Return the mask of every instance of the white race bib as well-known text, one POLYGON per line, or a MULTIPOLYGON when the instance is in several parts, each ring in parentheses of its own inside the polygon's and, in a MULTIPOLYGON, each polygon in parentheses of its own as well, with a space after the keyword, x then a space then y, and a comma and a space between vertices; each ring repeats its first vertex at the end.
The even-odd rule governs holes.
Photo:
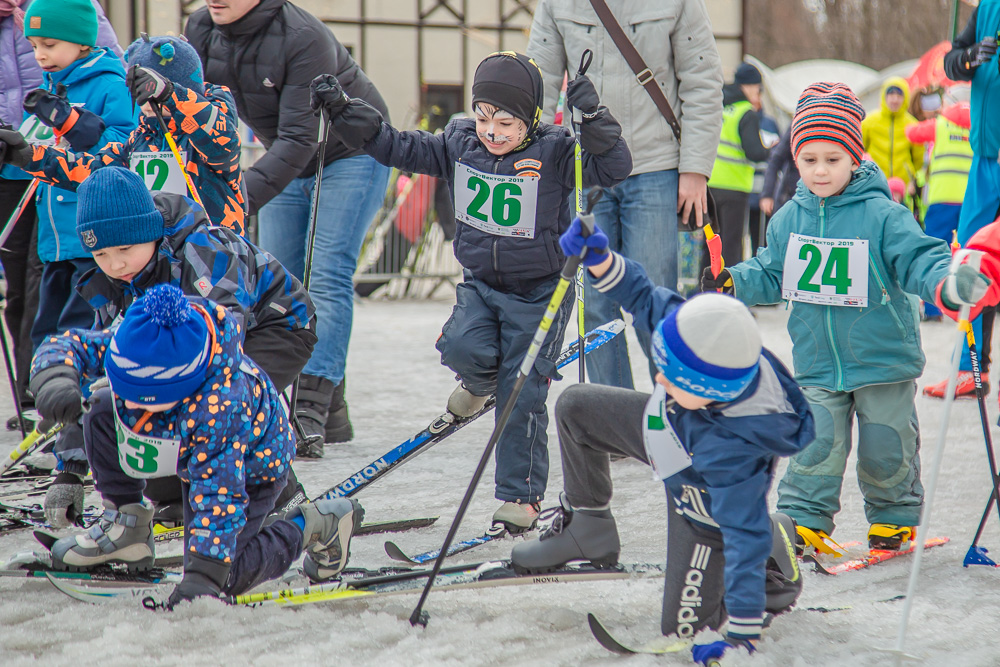
POLYGON ((455 196, 455 213, 457 220, 492 235, 533 239, 535 235, 537 195, 539 177, 516 176, 484 173, 473 169, 462 163, 456 163, 454 188, 455 196))
POLYGON ((177 462, 181 445, 180 439, 158 438, 137 434, 122 423, 119 417, 117 409, 114 409, 119 461, 124 472, 131 477, 144 479, 164 477, 176 475, 177 462))
POLYGON ((691 465, 691 459, 668 419, 665 410, 666 391, 662 385, 657 384, 645 408, 642 427, 644 442, 648 458, 653 470, 653 479, 664 480, 685 469, 691 465))
POLYGON ((56 146, 56 140, 54 130, 40 121, 37 116, 31 115, 22 124, 19 129, 19 133, 24 137, 27 142, 47 146, 56 146))
POLYGON ((782 299, 823 305, 836 306, 866 307, 868 303, 868 266, 869 260, 868 239, 854 239, 817 238, 790 233, 783 268, 782 299))
MULTIPOLYGON (((152 191, 161 191, 186 196, 188 192, 186 182, 180 166, 170 151, 164 152, 137 152, 132 154, 130 160, 130 169, 139 175, 144 181, 148 189, 152 191)), ((187 164, 187 151, 180 151, 182 163, 187 164)))

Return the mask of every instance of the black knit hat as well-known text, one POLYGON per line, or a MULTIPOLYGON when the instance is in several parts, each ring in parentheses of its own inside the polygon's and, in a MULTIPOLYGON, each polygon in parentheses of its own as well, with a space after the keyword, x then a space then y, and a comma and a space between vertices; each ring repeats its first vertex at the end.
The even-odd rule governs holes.
POLYGON ((754 66, 748 63, 741 63, 735 72, 734 83, 739 84, 762 84, 762 77, 760 71, 754 66))
POLYGON ((473 108, 480 103, 486 103, 508 112, 525 123, 528 127, 526 141, 534 134, 540 120, 544 94, 541 71, 533 60, 525 55, 511 51, 493 53, 482 61, 476 71, 472 88, 472 104, 473 108))

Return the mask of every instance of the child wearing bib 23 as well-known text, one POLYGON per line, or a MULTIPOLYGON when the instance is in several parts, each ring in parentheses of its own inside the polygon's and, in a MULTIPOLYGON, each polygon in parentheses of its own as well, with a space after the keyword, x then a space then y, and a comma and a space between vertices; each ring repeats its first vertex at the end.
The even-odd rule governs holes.
MULTIPOLYGON (((570 224, 569 196, 574 187, 574 140, 567 129, 540 122, 543 95, 542 74, 531 58, 511 51, 489 55, 478 67, 472 88, 475 119, 452 120, 440 135, 417 131, 400 132, 383 121, 380 113, 362 101, 348 99, 334 76, 324 75, 313 81, 313 106, 326 106, 334 132, 346 145, 359 147, 384 165, 442 178, 451 187, 458 223, 454 244, 455 253, 464 268, 464 281, 457 286, 457 303, 437 343, 444 364, 457 373, 461 382, 448 401, 448 417, 464 417, 476 413, 494 391, 497 396, 497 415, 502 413, 527 348, 554 290, 564 259, 557 238, 570 224)), ((559 310, 533 371, 527 380, 496 450, 496 498, 504 503, 492 518, 498 530, 521 532, 533 528, 546 486, 548 469, 546 397, 550 380, 559 378, 554 362, 560 347, 573 300, 566 299, 559 310)), ((599 102, 597 91, 585 76, 579 76, 567 86, 567 104, 582 110, 583 185, 614 186, 631 173, 631 157, 617 122, 599 102)))

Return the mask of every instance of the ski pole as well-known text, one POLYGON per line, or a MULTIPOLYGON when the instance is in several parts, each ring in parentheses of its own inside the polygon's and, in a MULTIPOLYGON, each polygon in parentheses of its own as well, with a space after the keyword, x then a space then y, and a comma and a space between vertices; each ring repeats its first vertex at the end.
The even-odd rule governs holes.
POLYGON ((149 103, 164 135, 171 152, 180 169, 182 175, 193 200, 204 208, 204 205, 187 171, 178 147, 172 134, 167 127, 161 115, 162 109, 161 105, 151 101, 149 103))
MULTIPOLYGON (((584 339, 586 334, 585 317, 585 269, 581 264, 577 269, 575 282, 577 313, 578 339, 580 352, 578 381, 583 384, 586 380, 586 369, 584 351, 584 339)), ((580 138, 583 118, 582 110, 574 107, 572 111, 572 121, 575 139, 574 150, 576 215, 580 216, 584 210, 584 203, 582 169, 582 150, 580 138)), ((585 75, 593 59, 593 52, 589 49, 585 49, 582 54, 577 77, 585 75)))
POLYGON ((38 178, 32 180, 22 197, 17 206, 0 233, 0 249, 4 246, 9 237, 35 192, 39 184, 38 178))
POLYGON ((63 424, 57 423, 55 426, 43 433, 36 428, 29 434, 25 438, 9 455, 4 461, 0 462, 0 476, 4 475, 9 469, 43 443, 48 441, 58 433, 63 428, 63 424))
POLYGON ((890 650, 893 655, 895 665, 899 667, 903 659, 912 657, 904 653, 904 648, 908 622, 915 594, 924 552, 924 535, 929 531, 929 522, 950 419, 963 345, 966 337, 966 329, 969 325, 970 306, 963 305, 959 311, 958 333, 953 352, 938 440, 925 493, 924 505, 921 513, 920 522, 916 529, 915 553, 902 610, 895 648, 890 650))
MULTIPOLYGON (((577 269, 588 250, 585 246, 580 254, 566 258, 558 283, 521 364, 518 375, 509 397, 491 435, 450 527, 418 602, 409 619, 411 625, 427 626, 428 616, 422 609, 447 556, 448 550, 455 536, 497 442, 504 430, 527 378, 532 370, 560 306, 577 269)), ((595 188, 588 196, 587 209, 581 219, 584 237, 593 231, 593 218, 591 211, 604 192, 595 188)))

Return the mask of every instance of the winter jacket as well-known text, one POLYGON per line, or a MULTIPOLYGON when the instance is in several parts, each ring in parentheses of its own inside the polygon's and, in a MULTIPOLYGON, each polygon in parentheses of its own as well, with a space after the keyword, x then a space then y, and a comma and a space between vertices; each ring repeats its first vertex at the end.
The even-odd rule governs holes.
POLYGON ((226 228, 211 226, 203 209, 187 197, 165 193, 154 193, 154 203, 164 219, 165 235, 150 263, 128 283, 110 278, 99 269, 91 270, 82 277, 76 289, 97 312, 98 326, 109 327, 132 303, 154 285, 168 282, 180 288, 185 294, 202 296, 231 309, 242 332, 267 327, 280 327, 287 330, 304 329, 315 330, 315 309, 309 296, 300 283, 272 256, 226 228))
POLYGON ((792 197, 800 177, 791 150, 791 128, 781 135, 778 142, 771 150, 762 190, 761 197, 774 199, 774 213, 792 197))
MULTIPOLYGON (((96 49, 90 56, 75 62, 61 71, 44 74, 44 87, 52 92, 60 82, 67 87, 66 96, 71 103, 83 105, 86 109, 102 117, 107 127, 95 146, 100 147, 112 142, 125 141, 137 125, 137 111, 132 102, 125 84, 125 71, 120 60, 111 52, 105 49, 96 49)), ((38 255, 43 262, 50 262, 91 257, 91 253, 83 247, 76 233, 76 194, 47 184, 38 186, 36 202, 38 215, 38 255)))
POLYGON ((899 77, 891 77, 882 85, 880 110, 866 117, 862 122, 862 131, 864 148, 871 158, 883 171, 886 179, 898 177, 908 184, 913 179, 923 165, 924 156, 923 147, 911 144, 906 137, 906 127, 918 121, 907 110, 909 102, 909 87, 905 80, 899 77), (904 96, 901 108, 895 112, 890 112, 885 101, 887 89, 892 86, 901 88, 904 96))
MULTIPOLYGON (((541 123, 529 144, 521 150, 501 156, 492 155, 477 137, 474 119, 457 119, 449 122, 443 132, 435 135, 422 131, 398 131, 384 122, 379 133, 364 146, 364 150, 382 164, 443 179, 449 184, 454 202, 456 165, 461 164, 481 172, 506 175, 539 175, 534 238, 498 236, 482 231, 461 221, 463 211, 456 211, 459 222, 454 239, 455 254, 462 265, 472 273, 473 277, 502 292, 524 294, 557 276, 565 260, 557 239, 572 221, 568 198, 574 187, 574 140, 568 129, 541 123)), ((583 185, 610 187, 622 181, 629 175, 632 164, 626 142, 619 136, 614 146, 601 156, 583 152, 583 185)))
MULTIPOLYGON (((765 606, 765 567, 773 546, 767 498, 779 457, 796 455, 814 440, 815 426, 809 405, 790 373, 772 353, 763 349, 759 363, 760 373, 733 402, 711 404, 702 410, 686 410, 668 399, 667 418, 692 459, 692 465, 665 480, 665 485, 683 516, 698 526, 722 533, 724 548, 725 607, 729 616, 747 621, 763 621, 765 606)), ((595 286, 633 315, 635 327, 650 334, 664 316, 679 307, 685 299, 666 288, 653 285, 640 265, 614 253, 612 267, 599 279, 591 279, 595 286)))
POLYGON ((703 0, 650 0, 640 3, 623 0, 609 0, 607 4, 656 79, 684 131, 679 147, 673 132, 616 47, 588 0, 540 0, 536 8, 526 51, 543 71, 545 86, 544 121, 553 121, 564 73, 574 77, 585 49, 594 51, 594 60, 586 75, 593 81, 602 101, 621 124, 624 137, 633 155, 633 174, 675 169, 683 173, 711 174, 722 126, 722 68, 712 29, 703 0))
POLYGON ((885 178, 874 162, 864 161, 842 194, 820 200, 800 182, 795 197, 772 218, 767 231, 767 247, 760 249, 756 257, 728 268, 733 280, 736 297, 748 305, 778 303, 782 298, 782 280, 786 249, 792 232, 818 238, 868 239, 868 303, 866 307, 829 306, 793 301, 787 327, 793 343, 793 365, 798 383, 834 391, 852 391, 865 386, 913 380, 921 375, 925 359, 920 345, 917 308, 905 294, 915 294, 925 301, 934 302, 937 285, 947 276, 951 255, 946 242, 924 235, 908 209, 892 201, 885 178))
POLYGON ((907 128, 907 138, 914 144, 930 144, 926 175, 927 187, 924 198, 928 205, 945 204, 962 205, 974 154, 969 143, 970 105, 965 101, 945 108, 937 117, 922 121, 907 128))
MULTIPOLYGON (((175 84, 173 93, 162 105, 165 114, 169 114, 166 123, 180 150, 187 153, 186 169, 203 203, 212 224, 228 228, 237 234, 243 234, 245 213, 242 172, 240 168, 240 142, 235 105, 231 94, 226 87, 206 84, 204 94, 175 84)), ((114 142, 92 154, 36 145, 32 161, 23 169, 43 181, 73 192, 94 170, 108 166, 131 168, 130 160, 135 152, 169 152, 170 148, 157 121, 142 114, 138 126, 124 143, 114 142)))
MULTIPOLYGON (((0 19, 0 62, 3 66, 0 70, 0 123, 18 127, 23 119, 22 103, 25 96, 42 85, 42 71, 34 58, 32 46, 24 35, 23 28, 18 28, 11 15, 0 19)), ((122 52, 113 29, 108 21, 98 0, 92 0, 98 15, 98 27, 97 46, 108 48, 121 58, 122 52)), ((15 180, 27 180, 27 175, 13 167, 6 165, 0 168, 0 177, 15 180)), ((22 5, 21 9, 25 10, 32 4, 29 0, 22 5)))
MULTIPOLYGON (((309 83, 319 74, 335 74, 349 97, 362 99, 377 109, 388 119, 388 110, 380 94, 346 49, 323 23, 309 13, 285 0, 261 0, 260 4, 233 24, 216 26, 204 6, 189 17, 185 34, 202 59, 206 81, 226 86, 233 92, 240 117, 267 148, 267 152, 245 173, 249 202, 249 212, 253 214, 280 192, 295 178, 314 176, 318 120, 310 106, 309 83)), ((330 137, 326 145, 325 163, 362 154, 330 137)))
POLYGON ((1000 111, 1000 70, 998 66, 998 56, 994 55, 989 61, 971 71, 964 68, 960 62, 963 50, 989 37, 996 38, 1000 31, 1000 0, 981 0, 973 12, 966 26, 952 43, 952 50, 944 57, 944 68, 948 77, 954 80, 971 81, 971 118, 970 141, 974 154, 983 159, 996 160, 1000 154, 1000 126, 997 122, 997 115, 1000 111))
MULTIPOLYGON (((275 481, 286 474, 294 455, 294 438, 279 396, 269 379, 241 349, 242 330, 234 316, 225 307, 197 297, 188 297, 196 308, 203 309, 214 328, 215 344, 206 379, 200 388, 169 411, 151 414, 142 429, 145 436, 180 439, 181 446, 177 462, 177 475, 190 486, 188 497, 195 518, 185 535, 185 548, 203 557, 230 564, 234 558, 237 537, 246 522, 245 510, 249 502, 247 488, 275 481)), ((109 330, 76 330, 46 340, 39 348, 32 364, 32 376, 56 366, 88 384, 104 374, 104 356, 114 333, 109 330)), ((130 410, 116 397, 115 410, 124 427, 134 430, 146 413, 143 409, 130 410)))

